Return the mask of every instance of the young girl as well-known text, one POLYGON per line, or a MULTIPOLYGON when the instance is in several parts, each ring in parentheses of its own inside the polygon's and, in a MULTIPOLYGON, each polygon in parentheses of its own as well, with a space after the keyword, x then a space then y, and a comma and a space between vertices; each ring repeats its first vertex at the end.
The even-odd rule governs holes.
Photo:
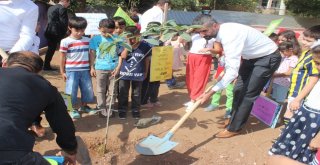
MULTIPOLYGON (((173 72, 180 70, 184 66, 182 61, 181 58, 184 54, 184 42, 185 42, 182 38, 177 35, 175 35, 172 39, 167 41, 165 44, 166 45, 170 45, 172 46, 174 50, 173 59, 173 64, 172 68, 173 72)), ((177 82, 173 74, 171 79, 167 79, 166 82, 169 89, 177 89, 182 88, 186 85, 185 84, 184 82, 177 82)))
POLYGON ((298 57, 297 56, 293 54, 293 43, 288 41, 286 41, 279 44, 279 50, 281 53, 282 57, 282 61, 278 69, 274 74, 273 77, 274 77, 272 87, 272 98, 276 101, 282 104, 284 103, 286 98, 287 98, 287 94, 290 86, 290 76, 298 61, 298 57))
MULTIPOLYGON (((316 135, 320 129, 320 104, 319 100, 320 96, 320 79, 315 85, 311 91, 303 104, 299 109, 298 113, 296 113, 287 125, 285 129, 277 140, 273 145, 268 154, 275 155, 283 155, 303 163, 308 163, 313 161, 314 154, 314 150, 312 150, 312 147, 308 147, 311 141, 316 135)), ((312 49, 313 55, 313 62, 318 70, 320 71, 320 46, 317 46, 312 49)))
MULTIPOLYGON (((222 52, 221 44, 216 42, 214 38, 208 40, 203 38, 205 31, 204 29, 199 29, 192 37, 192 45, 188 54, 187 60, 186 73, 186 81, 188 92, 190 97, 190 101, 184 104, 187 108, 187 112, 191 108, 197 98, 204 92, 210 73, 211 66, 212 60, 212 54, 218 54, 222 52)), ((194 20, 194 24, 198 24, 195 22, 194 20)))

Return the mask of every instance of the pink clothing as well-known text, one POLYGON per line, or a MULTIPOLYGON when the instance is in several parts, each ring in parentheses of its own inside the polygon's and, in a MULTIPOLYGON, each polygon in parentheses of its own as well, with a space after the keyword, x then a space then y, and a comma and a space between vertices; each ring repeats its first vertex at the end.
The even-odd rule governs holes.
POLYGON ((181 56, 183 56, 184 52, 184 48, 181 42, 179 42, 180 39, 179 38, 175 41, 171 41, 170 44, 174 49, 173 62, 172 70, 173 68, 173 70, 177 70, 184 66, 181 60, 181 56))
MULTIPOLYGON (((278 69, 275 73, 283 73, 287 72, 290 68, 295 68, 296 65, 298 61, 298 57, 294 55, 293 55, 289 57, 284 57, 283 56, 282 61, 278 69)), ((290 76, 285 76, 287 77, 280 77, 274 78, 273 83, 274 83, 278 84, 282 86, 289 87, 290 85, 290 76)))

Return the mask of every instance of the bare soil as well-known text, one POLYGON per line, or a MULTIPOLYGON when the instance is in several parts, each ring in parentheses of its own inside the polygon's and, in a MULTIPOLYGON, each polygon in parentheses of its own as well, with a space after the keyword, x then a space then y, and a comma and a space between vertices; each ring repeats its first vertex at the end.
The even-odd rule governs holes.
MULTIPOLYGON (((107 141, 107 153, 103 153, 104 140, 105 136, 106 119, 101 118, 97 115, 83 115, 81 119, 74 121, 76 128, 76 134, 82 137, 89 149, 93 164, 104 165, 127 165, 125 164, 134 165, 178 165, 195 164, 200 165, 204 164, 225 165, 239 164, 242 165, 260 165, 265 164, 268 156, 267 153, 272 144, 272 140, 278 136, 280 127, 273 129, 269 128, 254 117, 250 117, 246 127, 242 130, 241 135, 226 139, 218 139, 213 136, 222 129, 217 128, 218 124, 223 122, 223 117, 225 110, 224 104, 222 104, 219 110, 211 112, 204 112, 203 109, 206 105, 199 107, 174 135, 171 140, 180 143, 172 151, 158 156, 146 156, 140 155, 135 151, 134 146, 141 140, 151 134, 153 134, 159 137, 163 137, 171 128, 185 113, 185 108, 182 104, 188 101, 187 89, 181 89, 169 90, 165 83, 161 83, 159 98, 163 106, 150 109, 142 109, 141 112, 142 117, 150 117, 155 114, 161 116, 162 120, 159 124, 143 129, 137 129, 134 125, 135 121, 128 112, 127 120, 121 120, 117 117, 110 119, 109 131, 107 141)), ((45 137, 37 140, 34 150, 46 155, 56 155, 60 150, 55 141, 55 136, 50 129, 47 122, 43 120, 42 124, 47 128, 47 133, 45 137)), ((50 72, 43 71, 42 75, 61 91, 64 91, 64 87, 65 83, 62 79, 58 71, 50 72)), ((58 69, 59 56, 56 54, 53 59, 53 67, 58 69)), ((184 70, 176 74, 179 80, 184 80, 185 77, 184 70)), ((93 77, 93 83, 95 87, 95 80, 93 77)), ((93 103, 90 107, 96 107, 93 103)))

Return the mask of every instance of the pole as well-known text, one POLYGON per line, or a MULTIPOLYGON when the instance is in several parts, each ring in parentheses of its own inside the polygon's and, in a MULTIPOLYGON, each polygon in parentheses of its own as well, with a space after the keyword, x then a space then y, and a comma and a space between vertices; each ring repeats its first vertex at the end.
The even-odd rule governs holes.
POLYGON ((280 5, 279 15, 285 15, 286 10, 286 6, 285 5, 284 0, 281 0, 280 5))
POLYGON ((268 0, 267 7, 265 8, 270 9, 271 9, 272 3, 273 0, 268 0))

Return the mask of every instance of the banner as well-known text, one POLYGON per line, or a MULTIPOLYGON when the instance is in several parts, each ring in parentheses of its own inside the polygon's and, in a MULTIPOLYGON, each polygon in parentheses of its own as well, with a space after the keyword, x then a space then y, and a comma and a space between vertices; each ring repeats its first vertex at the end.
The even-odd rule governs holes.
POLYGON ((151 66, 150 71, 150 82, 158 81, 163 80, 170 79, 172 78, 172 74, 173 56, 173 47, 169 46, 163 46, 159 47, 153 47, 152 50, 151 66))
POLYGON ((275 128, 276 125, 280 114, 281 108, 282 110, 282 105, 278 104, 278 103, 268 98, 263 96, 259 96, 254 103, 253 107, 252 108, 251 115, 255 116, 257 118, 261 121, 266 124, 272 128, 275 128))
POLYGON ((126 22, 127 26, 135 26, 135 23, 125 11, 120 7, 119 7, 114 15, 114 17, 118 16, 123 18, 126 22))
POLYGON ((272 20, 267 28, 264 32, 264 34, 268 36, 273 33, 276 29, 281 23, 283 20, 283 18, 275 20, 272 20))
POLYGON ((87 21, 88 24, 86 29, 85 32, 86 35, 95 35, 100 34, 99 28, 98 30, 100 20, 107 18, 107 15, 103 13, 76 13, 76 16, 80 17, 84 17, 87 21))

